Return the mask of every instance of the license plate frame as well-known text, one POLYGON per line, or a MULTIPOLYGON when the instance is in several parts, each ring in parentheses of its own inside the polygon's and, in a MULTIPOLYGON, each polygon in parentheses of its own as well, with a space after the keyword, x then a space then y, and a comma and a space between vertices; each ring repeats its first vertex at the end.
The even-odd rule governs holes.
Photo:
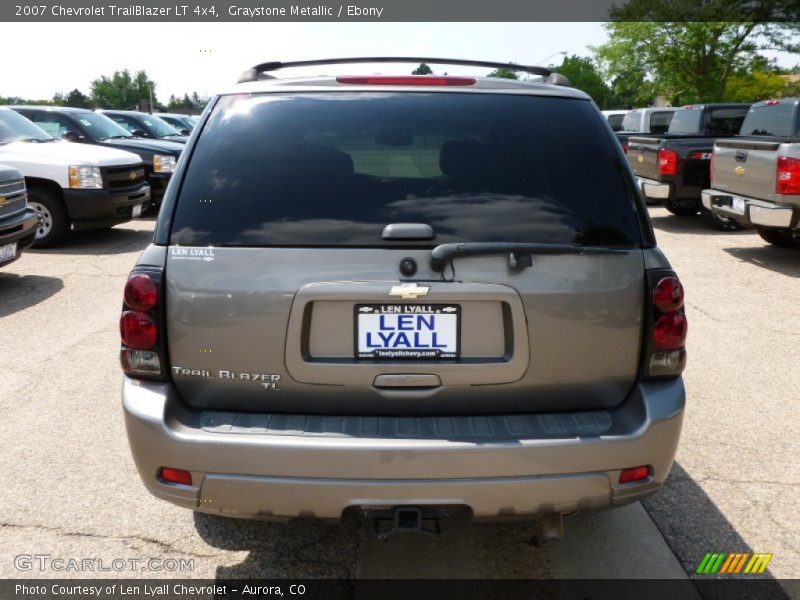
POLYGON ((18 254, 18 245, 16 241, 12 243, 0 246, 0 263, 8 262, 17 258, 18 254))
POLYGON ((745 215, 745 201, 743 198, 732 196, 731 200, 730 211, 740 215, 745 215))
POLYGON ((141 217, 142 211, 142 204, 137 204, 132 207, 132 218, 137 218, 141 217))
MULTIPOLYGON (((389 361, 394 360, 427 362, 441 360, 457 360, 461 353, 461 306, 453 303, 417 304, 407 303, 359 303, 354 306, 354 356, 356 360, 366 360, 389 361), (377 347, 368 352, 367 343, 381 338, 370 339, 366 335, 362 338, 362 323, 366 324, 364 333, 376 333, 373 322, 371 328, 368 322, 370 317, 392 316, 395 315, 411 315, 414 328, 401 330, 393 340, 400 342, 400 334, 405 334, 407 341, 412 343, 410 347, 394 348, 377 347), (443 339, 445 340, 444 349, 438 349, 418 344, 427 340, 434 346, 443 339), (436 319, 437 315, 444 322, 441 329, 437 328, 436 319), (428 329, 431 319, 424 318, 433 316, 433 329, 428 329), (423 316, 423 320, 419 322, 418 316, 423 316)), ((398 329, 386 329, 388 336, 398 329)))

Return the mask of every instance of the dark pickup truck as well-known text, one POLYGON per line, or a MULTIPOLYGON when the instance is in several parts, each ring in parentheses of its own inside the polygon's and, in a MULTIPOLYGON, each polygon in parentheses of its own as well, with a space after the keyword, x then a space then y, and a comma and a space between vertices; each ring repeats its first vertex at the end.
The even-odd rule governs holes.
POLYGON ((717 138, 737 135, 749 108, 750 104, 699 104, 684 107, 676 111, 666 134, 658 136, 635 136, 630 138, 627 154, 628 161, 636 175, 644 198, 658 200, 672 213, 679 216, 691 216, 700 211, 708 224, 720 230, 738 229, 739 225, 734 220, 719 216, 704 208, 701 202, 701 191, 709 187, 711 155, 717 138))

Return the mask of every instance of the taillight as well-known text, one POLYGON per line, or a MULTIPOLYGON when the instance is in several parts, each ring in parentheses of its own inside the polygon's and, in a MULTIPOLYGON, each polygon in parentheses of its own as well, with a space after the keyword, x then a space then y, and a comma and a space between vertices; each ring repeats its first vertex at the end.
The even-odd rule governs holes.
POLYGON ((684 309, 684 289, 676 275, 670 270, 661 269, 648 271, 649 306, 647 310, 648 324, 646 334, 643 361, 644 374, 646 378, 654 378, 673 377, 679 375, 685 367, 686 359, 685 343, 687 334, 687 322, 684 309))
POLYGON ((475 78, 444 76, 340 76, 336 78, 338 83, 346 84, 367 85, 386 85, 409 86, 464 86, 473 85, 477 82, 475 78))
POLYGON ((660 175, 673 175, 677 173, 678 163, 678 156, 675 151, 667 149, 659 149, 658 154, 658 167, 660 175))
POLYGON ((796 195, 800 194, 800 159, 787 157, 778 157, 777 163, 776 184, 776 193, 783 195, 796 195))
POLYGON ((134 274, 127 280, 124 290, 124 301, 127 307, 137 310, 146 311, 155 307, 157 303, 158 299, 157 287, 155 283, 148 275, 142 274, 134 274))
POLYGON ((153 320, 147 313, 138 311, 124 311, 120 319, 120 331, 122 343, 130 348, 147 350, 152 348, 156 345, 158 333, 156 324, 153 320))
POLYGON ((157 270, 142 270, 131 273, 124 288, 123 311, 120 318, 120 333, 122 346, 120 353, 121 364, 125 374, 133 376, 159 379, 163 378, 164 340, 160 330, 161 318, 160 308, 161 302, 159 291, 161 272, 157 270))
POLYGON ((621 144, 624 153, 627 154, 629 146, 630 145, 626 142, 621 144))

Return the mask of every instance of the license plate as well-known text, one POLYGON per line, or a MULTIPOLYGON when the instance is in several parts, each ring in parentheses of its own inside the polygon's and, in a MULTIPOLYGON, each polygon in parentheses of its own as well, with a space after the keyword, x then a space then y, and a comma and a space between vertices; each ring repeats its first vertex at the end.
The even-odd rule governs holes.
POLYGON ((744 215, 745 211, 745 203, 744 199, 736 197, 732 197, 731 208, 732 212, 736 212, 738 214, 744 215))
POLYGON ((6 245, 0 246, 0 263, 8 261, 16 258, 17 252, 17 243, 12 243, 6 245))
POLYGON ((362 359, 446 359, 457 358, 459 354, 460 306, 451 304, 435 304, 431 305, 411 304, 361 304, 355 306, 356 334, 356 357, 362 359))
POLYGON ((142 213, 142 205, 134 205, 132 211, 132 216, 133 218, 140 217, 142 213))

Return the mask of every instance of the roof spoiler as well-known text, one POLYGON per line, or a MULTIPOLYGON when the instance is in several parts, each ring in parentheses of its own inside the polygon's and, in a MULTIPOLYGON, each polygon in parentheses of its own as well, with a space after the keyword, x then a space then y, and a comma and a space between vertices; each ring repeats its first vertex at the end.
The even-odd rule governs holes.
POLYGON ((237 82, 242 83, 275 78, 268 73, 285 68, 343 64, 376 63, 424 63, 457 65, 499 69, 505 69, 522 72, 542 77, 545 84, 569 87, 571 83, 567 77, 546 67, 522 65, 513 63, 424 57, 354 57, 350 58, 340 58, 282 62, 278 61, 265 62, 257 65, 243 72, 237 82))

